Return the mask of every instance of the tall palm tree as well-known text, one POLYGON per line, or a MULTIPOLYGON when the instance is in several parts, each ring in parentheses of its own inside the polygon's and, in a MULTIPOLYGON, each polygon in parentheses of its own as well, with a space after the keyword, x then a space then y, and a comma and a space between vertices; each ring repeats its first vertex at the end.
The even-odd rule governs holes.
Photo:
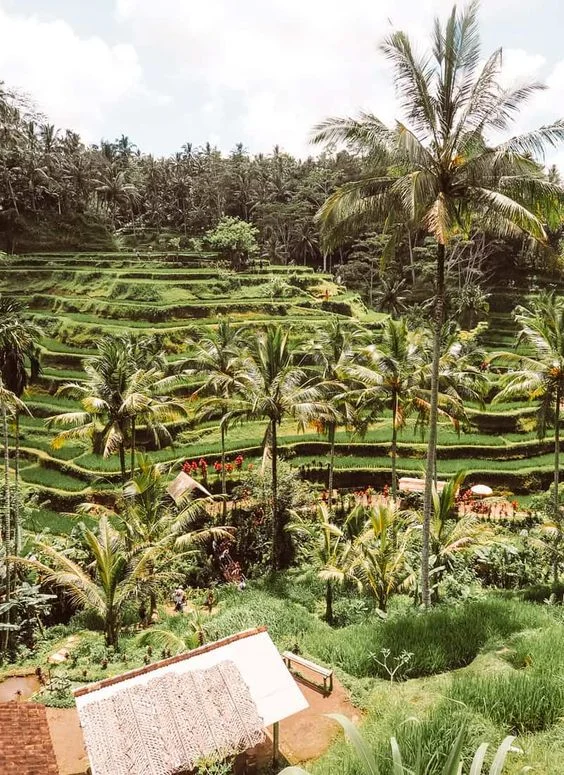
MULTIPOLYGON (((17 300, 0 296, 0 377, 5 389, 12 392, 20 400, 29 383, 38 376, 40 369, 40 359, 39 342, 43 332, 38 326, 27 318, 25 307, 17 300)), ((19 451, 20 431, 19 420, 22 406, 16 402, 13 415, 15 431, 14 477, 16 493, 14 521, 16 554, 19 550, 20 541, 19 530, 19 451)))
POLYGON ((223 496, 227 494, 226 477, 226 458, 225 445, 231 400, 238 387, 237 378, 240 362, 241 351, 244 345, 243 329, 233 327, 229 320, 222 320, 215 331, 196 341, 192 340, 189 345, 192 352, 185 364, 189 374, 203 374, 205 379, 204 384, 193 395, 205 397, 198 410, 199 419, 220 415, 221 449, 221 491, 223 496))
MULTIPOLYGON (((11 597, 11 566, 10 555, 12 547, 12 539, 14 539, 17 554, 19 550, 19 531, 17 507, 13 509, 11 494, 8 420, 27 408, 15 394, 6 388, 0 374, 0 412, 2 423, 2 430, 4 453, 3 486, 4 492, 4 509, 0 539, 4 544, 6 558, 5 563, 5 602, 9 604, 11 597)), ((9 629, 11 606, 6 607, 7 626, 4 632, 4 648, 8 646, 10 627, 9 629)), ((20 497, 16 489, 16 503, 20 497)))
POLYGON ((392 64, 397 93, 405 120, 391 129, 372 114, 362 113, 358 119, 330 119, 316 127, 315 142, 340 142, 365 155, 369 169, 361 179, 344 184, 325 203, 319 213, 327 248, 340 242, 344 235, 356 234, 387 222, 389 213, 428 232, 436 241, 435 315, 422 551, 422 597, 425 607, 430 604, 429 569, 429 533, 432 510, 432 488, 437 442, 440 342, 445 306, 445 259, 452 237, 479 225, 485 232, 505 237, 526 234, 543 244, 548 240, 543 222, 556 217, 563 194, 559 185, 549 182, 539 163, 547 146, 555 146, 564 139, 564 119, 494 146, 488 139, 492 134, 507 131, 519 108, 542 87, 534 83, 511 90, 503 89, 498 82, 502 56, 500 49, 482 63, 477 16, 478 3, 474 0, 460 13, 455 7, 445 24, 435 21, 431 53, 417 55, 406 32, 395 31, 383 42, 382 51, 392 64), (383 162, 388 168, 388 174, 381 174, 383 162), (370 171, 370 162, 376 165, 376 171, 370 171))
POLYGON ((52 442, 56 445, 62 444, 71 439, 91 439, 94 453, 108 456, 118 451, 123 484, 127 479, 125 453, 128 437, 130 437, 132 472, 135 466, 136 422, 139 418, 152 433, 156 443, 171 442, 171 437, 165 423, 186 415, 186 410, 182 403, 166 396, 166 392, 179 381, 176 377, 167 377, 159 368, 139 369, 135 361, 135 351, 131 349, 131 339, 107 336, 98 343, 98 354, 85 360, 84 367, 87 377, 84 383, 68 383, 60 387, 58 393, 79 398, 83 411, 62 413, 47 419, 48 427, 67 426, 67 430, 62 430, 52 442))
POLYGON ((398 432, 405 428, 407 419, 413 412, 420 413, 426 408, 428 400, 426 388, 426 376, 429 359, 429 337, 423 330, 411 331, 404 319, 396 320, 389 318, 383 326, 380 345, 370 345, 363 351, 364 361, 354 369, 354 375, 362 385, 357 397, 359 405, 378 405, 386 398, 392 411, 391 463, 392 467, 392 498, 397 499, 397 442, 398 432))
POLYGON ((344 325, 342 321, 337 318, 330 321, 318 334, 308 349, 320 371, 321 383, 325 402, 332 408, 332 413, 328 415, 325 406, 322 406, 322 413, 325 421, 321 420, 321 425, 326 427, 330 448, 328 484, 329 500, 329 511, 332 512, 336 430, 340 425, 349 428, 361 429, 363 424, 361 415, 351 399, 350 389, 354 387, 354 366, 357 356, 358 347, 366 336, 366 332, 358 328, 351 328, 344 325))
POLYGON ((296 420, 302 430, 310 422, 331 413, 329 407, 324 403, 321 389, 316 378, 309 378, 306 369, 296 362, 298 348, 290 342, 291 329, 272 324, 251 340, 248 353, 243 359, 238 377, 241 388, 239 411, 245 411, 248 417, 266 419, 268 424, 265 436, 265 452, 270 451, 272 476, 272 569, 280 569, 289 560, 289 548, 284 529, 283 515, 279 513, 277 468, 278 458, 278 427, 286 416, 296 420))
MULTIPOLYGON (((520 328, 518 343, 526 343, 531 350, 531 355, 516 352, 494 353, 489 359, 491 363, 509 369, 500 378, 500 390, 494 398, 494 402, 501 402, 512 398, 525 396, 532 400, 538 400, 537 426, 539 437, 545 437, 549 425, 554 425, 554 524, 561 524, 559 496, 560 468, 560 434, 561 408, 564 397, 564 300, 551 293, 542 295, 529 309, 520 305, 515 311, 515 318, 520 328)), ((558 576, 557 566, 554 577, 558 576)))

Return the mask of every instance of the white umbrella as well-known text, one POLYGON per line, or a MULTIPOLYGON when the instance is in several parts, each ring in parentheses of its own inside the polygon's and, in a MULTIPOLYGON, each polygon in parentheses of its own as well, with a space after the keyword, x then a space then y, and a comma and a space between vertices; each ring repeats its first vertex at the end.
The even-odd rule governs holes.
POLYGON ((473 494, 483 496, 490 496, 493 494, 493 490, 489 486, 485 485, 478 484, 471 487, 470 489, 473 494))

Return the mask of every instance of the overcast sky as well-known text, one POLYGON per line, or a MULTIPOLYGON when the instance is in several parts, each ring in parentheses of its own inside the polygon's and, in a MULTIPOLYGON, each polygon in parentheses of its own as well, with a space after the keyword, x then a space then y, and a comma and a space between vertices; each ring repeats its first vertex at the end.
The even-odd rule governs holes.
MULTIPOLYGON (((88 142, 127 134, 142 150, 160 155, 175 152, 187 141, 199 146, 207 140, 227 151, 240 141, 252 152, 269 151, 275 145, 301 156, 309 154, 308 135, 314 123, 329 115, 343 115, 367 108, 389 122, 396 114, 390 72, 376 47, 393 26, 404 29, 423 42, 435 13, 445 14, 452 4, 450 0, 0 0, 0 79, 30 93, 55 125, 77 129, 88 142)), ((484 55, 502 45, 505 53, 504 78, 507 82, 541 79, 550 86, 521 116, 519 130, 564 117, 564 52, 561 45, 564 17, 563 0, 540 0, 535 4, 517 0, 483 0, 481 11, 484 55)), ((564 167, 564 152, 556 159, 564 167)))

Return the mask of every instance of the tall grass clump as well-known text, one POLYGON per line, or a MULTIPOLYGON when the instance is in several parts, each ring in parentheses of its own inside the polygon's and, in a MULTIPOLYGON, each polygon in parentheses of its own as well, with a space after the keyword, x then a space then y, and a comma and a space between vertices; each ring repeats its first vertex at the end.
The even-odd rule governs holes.
POLYGON ((300 647, 305 634, 316 630, 327 631, 328 627, 300 605, 282 601, 262 591, 248 589, 241 593, 230 594, 222 603, 223 610, 207 624, 206 629, 209 640, 216 640, 247 629, 263 626, 267 627, 270 635, 280 648, 294 648, 295 643, 300 647))
POLYGON ((458 606, 440 607, 426 613, 411 610, 382 622, 376 616, 363 623, 338 630, 312 631, 305 634, 304 647, 309 653, 357 677, 374 676, 388 678, 387 672, 374 658, 381 658, 383 648, 389 651, 389 664, 404 651, 412 655, 396 678, 414 678, 445 672, 468 665, 489 641, 502 639, 515 632, 539 626, 547 621, 547 614, 541 609, 520 602, 501 600, 470 601, 458 606))
POLYGON ((504 653, 505 659, 514 667, 518 669, 526 669, 531 672, 564 676, 564 627, 558 623, 553 626, 536 631, 522 633, 513 637, 510 644, 510 650, 504 653))
POLYGON ((464 674, 454 677, 449 693, 450 697, 484 716, 509 733, 516 734, 541 731, 549 728, 559 720, 564 712, 564 684, 561 678, 555 675, 525 671, 509 671, 491 675, 464 674))

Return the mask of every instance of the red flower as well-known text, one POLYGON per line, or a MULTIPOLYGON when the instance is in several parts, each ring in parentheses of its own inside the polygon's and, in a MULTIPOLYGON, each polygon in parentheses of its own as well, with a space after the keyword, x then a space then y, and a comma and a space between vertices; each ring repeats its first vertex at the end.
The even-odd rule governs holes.
POLYGON ((215 471, 219 474, 220 473, 222 469, 222 465, 220 461, 215 461, 214 466, 215 471))
POLYGON ((244 459, 243 457, 240 453, 235 459, 234 464, 237 469, 240 470, 242 466, 244 459))
POLYGON ((233 472, 233 466, 231 463, 227 463, 225 467, 225 468, 228 474, 233 472))

